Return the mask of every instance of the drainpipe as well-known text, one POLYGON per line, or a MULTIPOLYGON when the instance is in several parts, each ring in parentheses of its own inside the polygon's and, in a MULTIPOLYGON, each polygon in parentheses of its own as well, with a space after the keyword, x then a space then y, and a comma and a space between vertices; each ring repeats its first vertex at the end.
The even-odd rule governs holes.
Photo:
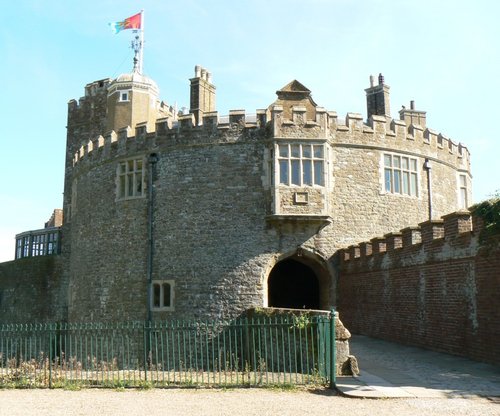
POLYGON ((153 233, 154 213, 154 198, 153 179, 155 166, 158 160, 158 156, 154 153, 149 155, 148 162, 149 166, 148 173, 148 238, 147 261, 147 318, 148 322, 152 322, 152 312, 151 308, 152 294, 153 258, 154 252, 154 237, 153 233))
POLYGON ((431 169, 430 161, 427 157, 423 166, 424 168, 427 172, 427 176, 428 196, 428 221, 432 220, 432 200, 431 169))

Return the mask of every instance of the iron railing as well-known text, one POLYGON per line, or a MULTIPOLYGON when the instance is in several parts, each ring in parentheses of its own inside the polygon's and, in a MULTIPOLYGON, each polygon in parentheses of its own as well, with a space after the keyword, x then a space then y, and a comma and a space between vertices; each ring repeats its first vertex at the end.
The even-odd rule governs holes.
POLYGON ((6 325, 0 326, 0 386, 41 387, 61 387, 70 385, 124 387, 157 386, 215 386, 308 385, 335 383, 335 370, 334 313, 330 316, 292 315, 238 319, 230 322, 200 321, 131 322, 122 324, 99 323, 6 325))

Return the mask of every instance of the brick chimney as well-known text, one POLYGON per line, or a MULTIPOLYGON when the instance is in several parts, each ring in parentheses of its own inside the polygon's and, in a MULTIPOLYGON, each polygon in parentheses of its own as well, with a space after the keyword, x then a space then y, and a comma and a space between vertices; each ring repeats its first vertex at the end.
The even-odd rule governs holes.
POLYGON ((211 73, 197 64, 195 67, 195 77, 189 80, 191 84, 190 89, 190 113, 194 114, 196 126, 202 123, 204 113, 215 111, 216 106, 215 105, 216 94, 215 93, 216 87, 211 83, 212 79, 211 73))
POLYGON ((378 77, 378 85, 374 85, 374 78, 371 74, 370 79, 370 88, 365 89, 367 101, 367 116, 368 120, 372 115, 378 115, 383 116, 390 117, 390 110, 389 91, 390 87, 384 83, 384 76, 380 73, 378 77))

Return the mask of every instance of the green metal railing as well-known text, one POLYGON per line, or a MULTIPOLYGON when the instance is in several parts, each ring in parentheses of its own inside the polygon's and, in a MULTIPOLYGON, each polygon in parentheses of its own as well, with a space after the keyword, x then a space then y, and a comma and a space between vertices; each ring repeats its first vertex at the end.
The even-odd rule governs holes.
POLYGON ((159 386, 236 386, 333 384, 335 380, 335 327, 333 310, 331 316, 287 315, 239 319, 231 322, 199 321, 132 322, 121 324, 105 324, 99 323, 6 325, 0 326, 0 386, 43 387, 61 387, 70 385, 124 387, 159 386))

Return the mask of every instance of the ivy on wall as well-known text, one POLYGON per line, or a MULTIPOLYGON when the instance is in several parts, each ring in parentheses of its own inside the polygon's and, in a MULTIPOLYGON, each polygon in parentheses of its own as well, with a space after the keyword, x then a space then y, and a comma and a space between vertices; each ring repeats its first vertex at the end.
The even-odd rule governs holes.
POLYGON ((477 216, 483 219, 484 223, 484 228, 481 233, 480 238, 480 242, 483 243, 491 236, 496 235, 500 235, 500 190, 493 195, 493 198, 486 200, 471 207, 470 209, 473 215, 477 216))

